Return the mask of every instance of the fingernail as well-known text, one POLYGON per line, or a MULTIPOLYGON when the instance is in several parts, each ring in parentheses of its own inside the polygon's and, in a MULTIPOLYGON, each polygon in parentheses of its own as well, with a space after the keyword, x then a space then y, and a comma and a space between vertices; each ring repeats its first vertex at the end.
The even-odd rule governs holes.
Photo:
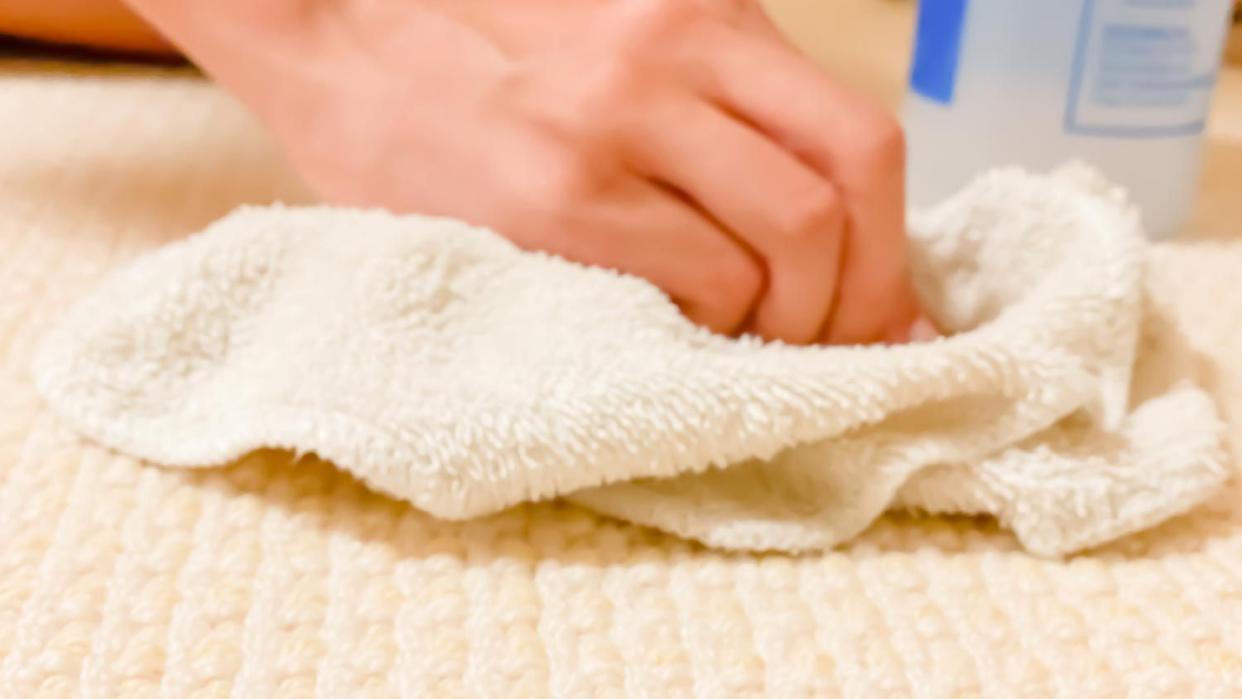
POLYGON ((928 342, 936 339, 942 336, 934 324, 925 316, 920 315, 918 319, 911 325, 909 332, 909 337, 912 342, 928 342))

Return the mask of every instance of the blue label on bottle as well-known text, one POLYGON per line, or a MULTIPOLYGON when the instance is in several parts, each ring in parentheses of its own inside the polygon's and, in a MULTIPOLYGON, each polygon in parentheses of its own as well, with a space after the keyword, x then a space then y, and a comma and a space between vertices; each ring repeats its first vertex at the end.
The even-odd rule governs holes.
POLYGON ((951 104, 954 96, 961 44, 968 0, 920 0, 914 54, 910 78, 911 88, 919 94, 942 104, 951 104))

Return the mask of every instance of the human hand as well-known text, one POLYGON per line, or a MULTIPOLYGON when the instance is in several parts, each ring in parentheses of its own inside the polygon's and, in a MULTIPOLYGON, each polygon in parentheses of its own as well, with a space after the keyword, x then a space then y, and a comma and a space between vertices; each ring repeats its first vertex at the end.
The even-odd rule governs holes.
POLYGON ((454 217, 492 228, 521 246, 642 276, 664 289, 690 318, 722 333, 748 332, 792 343, 906 341, 920 314, 908 273, 904 226, 904 152, 900 128, 890 114, 828 78, 786 43, 752 0, 416 0, 399 4, 350 1, 293 9, 279 21, 298 28, 283 45, 243 53, 202 49, 195 58, 266 120, 308 184, 329 201, 454 217))

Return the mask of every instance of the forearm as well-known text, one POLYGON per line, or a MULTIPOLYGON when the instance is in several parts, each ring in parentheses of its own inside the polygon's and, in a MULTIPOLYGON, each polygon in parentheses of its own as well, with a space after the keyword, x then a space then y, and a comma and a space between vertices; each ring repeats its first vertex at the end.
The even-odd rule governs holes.
POLYGON ((4 0, 0 5, 0 33, 31 40, 89 47, 98 49, 172 56, 178 52, 161 34, 140 18, 120 0, 4 0))

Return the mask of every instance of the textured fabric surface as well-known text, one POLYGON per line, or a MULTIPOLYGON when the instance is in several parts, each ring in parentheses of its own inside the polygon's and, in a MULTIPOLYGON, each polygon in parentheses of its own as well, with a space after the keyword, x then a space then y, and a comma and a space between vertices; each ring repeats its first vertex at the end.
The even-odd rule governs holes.
POLYGON ((163 248, 110 277, 52 333, 36 360, 35 381, 55 411, 107 446, 161 465, 224 465, 258 448, 284 448, 329 459, 374 487, 442 517, 460 519, 561 496, 603 512, 728 549, 801 551, 826 548, 856 534, 886 510, 914 501, 925 512, 994 515, 1035 554, 1065 554, 1151 526, 1214 495, 1227 478, 1221 426, 1208 395, 1191 384, 1176 383, 1129 398, 1143 311, 1144 246, 1138 220, 1121 195, 1081 166, 1046 177, 1006 170, 987 174, 946 203, 914 217, 913 255, 927 309, 952 337, 898 347, 799 348, 719 337, 688 323, 659 291, 640 280, 519 250, 496 234, 452 221, 326 207, 247 209, 230 215, 189 240, 163 248))
MULTIPOLYGON (((109 273, 142 253, 199 229, 237 205, 300 197, 252 124, 214 90, 184 75, 5 64, 0 79, 0 534, 0 697, 117 696, 563 696, 816 696, 1233 697, 1242 691, 1242 516, 1236 487, 1183 517, 1060 563, 1031 557, 1006 533, 983 519, 885 517, 840 551, 805 556, 724 554, 563 504, 526 506, 460 524, 433 519, 402 501, 384 498, 316 459, 264 451, 222 470, 185 471, 159 469, 84 443, 43 407, 28 373, 40 337, 109 273)), ((1211 388, 1230 429, 1229 449, 1236 454, 1242 431, 1241 241, 1207 229, 1197 238, 1156 249, 1148 274, 1159 321, 1144 328, 1143 355, 1152 358, 1136 391, 1153 390, 1190 370, 1211 388)))

